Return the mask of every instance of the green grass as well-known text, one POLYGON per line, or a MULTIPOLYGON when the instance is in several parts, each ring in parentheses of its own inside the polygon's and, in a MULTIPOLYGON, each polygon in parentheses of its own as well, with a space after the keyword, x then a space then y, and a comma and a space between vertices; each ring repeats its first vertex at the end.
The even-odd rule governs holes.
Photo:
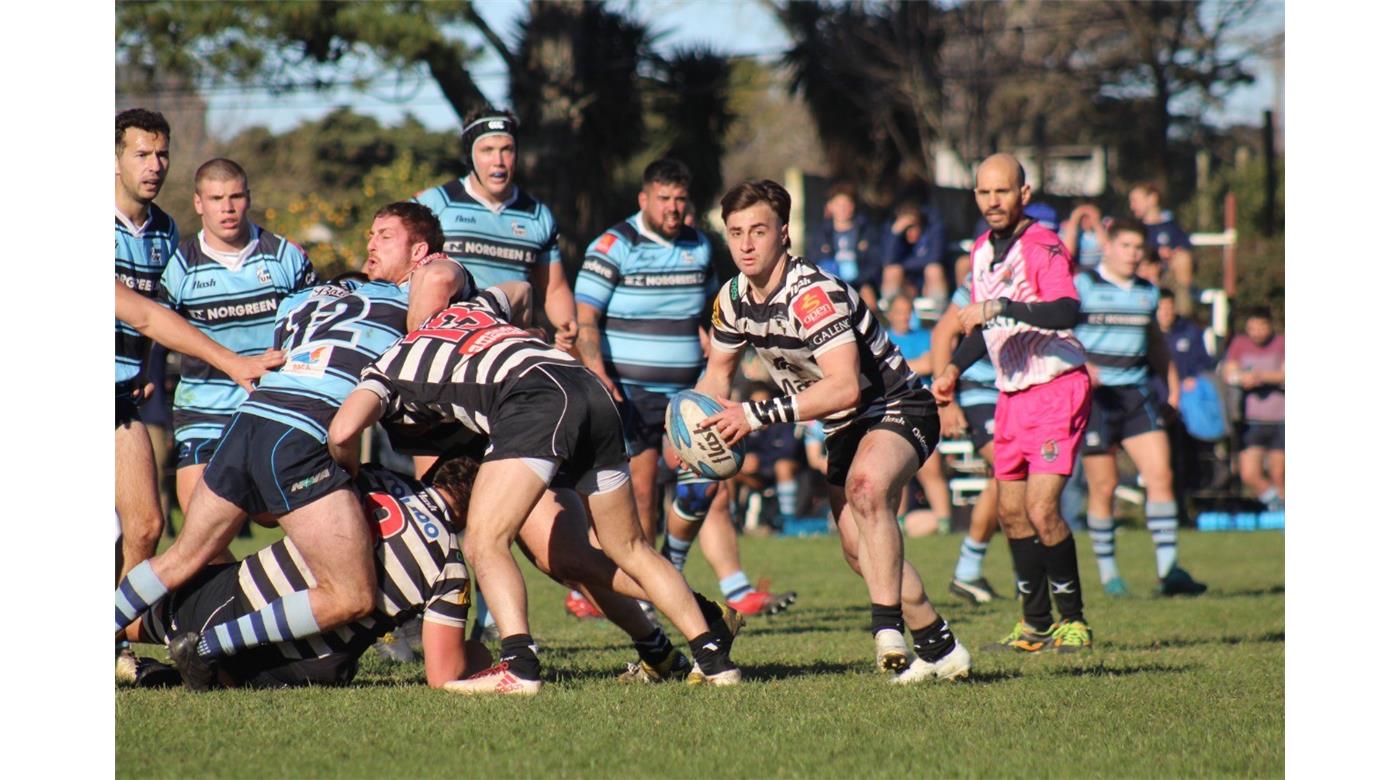
MULTIPOLYGON (((611 678, 635 655, 620 631, 600 622, 581 623, 563 615, 563 591, 527 566, 534 634, 541 644, 548 685, 532 700, 471 699, 423 687, 421 665, 392 666, 368 652, 354 687, 334 690, 226 691, 197 696, 182 690, 117 692, 117 776, 194 777, 844 777, 1011 776, 1086 777, 1282 776, 1284 768, 1284 615, 1283 534, 1182 534, 1183 563, 1212 589, 1198 600, 1155 599, 1151 542, 1144 531, 1121 531, 1118 558, 1134 597, 1111 602, 1100 593, 1087 537, 1078 541, 1096 650, 1088 656, 1007 658, 977 650, 1008 632, 1019 613, 1010 601, 976 609, 951 601, 945 590, 960 538, 910 539, 907 555, 927 579, 930 595, 974 657, 970 681, 896 689, 875 672, 865 589, 843 563, 835 538, 743 540, 746 569, 801 595, 790 613, 752 620, 736 642, 734 656, 747 675, 743 685, 729 689, 618 685, 611 678)), ((997 539, 985 569, 994 586, 1009 591, 1011 575, 1005 544, 997 539)), ((714 576, 697 551, 687 571, 693 584, 714 593, 714 576)), ((163 656, 163 649, 143 645, 140 651, 163 656)))

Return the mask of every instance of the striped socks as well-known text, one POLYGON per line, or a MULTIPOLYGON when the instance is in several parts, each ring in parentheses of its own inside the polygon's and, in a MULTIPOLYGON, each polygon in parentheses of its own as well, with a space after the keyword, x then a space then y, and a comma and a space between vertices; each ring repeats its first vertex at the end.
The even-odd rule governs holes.
POLYGON ((129 571, 115 591, 115 633, 123 630, 168 593, 167 589, 154 572, 149 560, 142 562, 129 571))
POLYGON ((797 513, 798 483, 794 480, 776 482, 776 493, 780 514, 786 517, 795 517, 797 513))
POLYGON ((1106 584, 1115 578, 1120 577, 1115 558, 1115 529, 1113 517, 1096 517, 1090 514, 1087 518, 1087 524, 1092 547, 1098 565, 1101 583, 1106 584))
POLYGON ((750 583, 745 572, 741 570, 720 580, 720 587, 726 600, 731 602, 739 600, 755 590, 750 583))
POLYGON ((1163 578, 1177 563, 1177 533, 1178 529, 1177 506, 1176 501, 1154 502, 1149 501, 1146 505, 1146 525, 1151 534, 1156 553, 1158 578, 1163 578))
POLYGON ((312 636, 322 632, 313 615, 308 591, 299 591, 275 600, 256 612, 213 626, 202 633, 198 648, 199 655, 206 659, 235 654, 245 648, 312 636))
POLYGON ((683 572, 693 542, 679 539, 667 532, 663 545, 662 555, 667 558, 678 571, 683 572))
POLYGON ((963 582, 973 582, 981 577, 982 563, 989 546, 987 542, 978 543, 969 535, 964 538, 960 551, 954 574, 954 579, 963 582))

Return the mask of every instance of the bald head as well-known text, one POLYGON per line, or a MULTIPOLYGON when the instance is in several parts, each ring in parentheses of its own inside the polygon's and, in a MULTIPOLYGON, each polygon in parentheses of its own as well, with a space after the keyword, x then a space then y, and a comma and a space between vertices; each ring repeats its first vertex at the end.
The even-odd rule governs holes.
POLYGON ((1026 181, 1024 168, 1011 154, 998 153, 987 158, 977 168, 974 192, 979 209, 993 232, 1000 234, 1014 230, 1022 218, 1024 207, 1029 203, 1031 191, 1026 181))

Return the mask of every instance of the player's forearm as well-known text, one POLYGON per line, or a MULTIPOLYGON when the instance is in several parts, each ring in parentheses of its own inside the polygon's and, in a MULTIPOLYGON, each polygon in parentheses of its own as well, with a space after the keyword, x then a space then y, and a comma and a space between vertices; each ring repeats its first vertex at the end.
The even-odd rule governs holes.
POLYGON ((951 364, 960 374, 966 372, 968 368, 987 355, 987 346, 982 328, 978 327, 973 329, 971 333, 962 340, 953 354, 951 364))
POLYGON ((468 672, 468 656, 466 643, 461 628, 453 628, 426 619, 423 623, 422 637, 426 680, 430 688, 441 688, 445 683, 465 678, 468 672))
POLYGON ((233 366, 239 356, 211 339, 174 312, 144 297, 118 282, 116 286, 116 316, 143 335, 156 341, 171 350, 203 360, 226 374, 235 373, 233 366))
POLYGON ((733 377, 738 365, 740 353, 727 351, 712 344, 706 368, 696 385, 695 390, 718 399, 727 399, 730 395, 733 377))
POLYGON ((744 406, 751 425, 757 419, 763 426, 753 425, 755 429, 773 424, 823 419, 837 413, 854 408, 860 400, 860 389, 858 375, 839 374, 825 377, 795 395, 775 397, 763 402, 746 402, 744 406))
POLYGON ((580 360, 588 368, 599 376, 606 376, 606 367, 601 352, 601 332, 597 323, 580 321, 576 345, 580 360))
POLYGON ((560 328, 577 321, 577 312, 574 297, 562 270, 562 265, 554 264, 549 271, 548 285, 545 296, 544 305, 544 313, 553 327, 560 328))
POLYGON ((930 334, 930 348, 929 355, 931 362, 931 374, 936 375, 941 373, 944 368, 951 363, 954 350, 960 334, 958 314, 959 308, 954 304, 949 304, 943 315, 930 334))
POLYGON ((1000 316, 1005 316, 1033 326, 1053 330, 1072 329, 1077 323, 1080 302, 1074 298, 1066 297, 1052 301, 1031 303, 1012 301, 1007 298, 998 299, 1001 307, 1000 316))
POLYGON ((347 397, 328 428, 327 444, 333 459, 343 467, 353 472, 360 463, 359 440, 361 432, 377 421, 383 413, 384 404, 380 396, 368 389, 357 388, 347 397))
POLYGON ((453 260, 437 260, 418 269, 413 274, 410 289, 407 323, 409 331, 417 329, 430 317, 445 308, 460 291, 465 283, 465 275, 460 266, 453 260))

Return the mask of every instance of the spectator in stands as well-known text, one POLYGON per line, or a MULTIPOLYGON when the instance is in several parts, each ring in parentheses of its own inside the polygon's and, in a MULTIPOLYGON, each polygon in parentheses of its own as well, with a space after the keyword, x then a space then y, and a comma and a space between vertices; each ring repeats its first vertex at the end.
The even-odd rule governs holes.
POLYGON ((942 266, 944 236, 941 215, 935 223, 930 217, 937 214, 936 210, 926 211, 913 202, 905 202, 896 209, 893 222, 884 238, 881 286, 881 299, 888 300, 902 292, 915 295, 921 294, 934 300, 936 309, 941 310, 948 297, 947 270, 942 266))
POLYGON ((1266 308, 1255 308, 1247 312, 1244 332, 1232 339, 1226 354, 1222 373, 1226 382, 1244 390, 1242 449, 1239 457, 1240 477, 1246 487, 1272 511, 1282 510, 1284 502, 1284 415, 1285 351, 1283 334, 1274 332, 1270 311, 1266 308))
POLYGON ((1206 349, 1203 329, 1191 319, 1177 315, 1175 299, 1167 294, 1159 298, 1156 316, 1160 330, 1180 379, 1182 400, 1179 411, 1168 404, 1168 388, 1164 377, 1152 376, 1149 383, 1162 411, 1171 451, 1173 483, 1179 523, 1186 524, 1190 517, 1186 498, 1189 490, 1200 485, 1202 442, 1188 431, 1187 415, 1193 407, 1188 398, 1195 393, 1208 393, 1219 409, 1219 400, 1214 387, 1207 387, 1216 362, 1206 349))
POLYGON ((877 255, 882 245, 878 229, 858 210, 855 187, 845 182, 835 184, 827 193, 826 216, 816 236, 812 258, 816 265, 846 282, 856 289, 871 309, 876 308, 877 296, 876 288, 880 283, 880 259, 877 255))
MULTIPOLYGON (((942 458, 936 454, 926 461, 916 474, 916 479, 923 490, 929 505, 929 512, 911 510, 908 490, 901 504, 899 514, 904 520, 904 526, 910 536, 923 536, 935 533, 951 533, 952 506, 946 478, 942 470, 942 458)), ((922 378, 926 386, 930 384, 932 369, 931 345, 929 332, 917 326, 918 322, 913 316, 913 303, 907 295, 900 294, 889 302, 887 313, 889 339, 897 346, 912 370, 922 378)))
POLYGON ((1193 247, 1186 231, 1178 225, 1172 213, 1163 208, 1161 190, 1152 182, 1140 182, 1129 191, 1129 209, 1147 228, 1146 246, 1148 254, 1140 275, 1157 285, 1171 290, 1178 299, 1177 304, 1181 313, 1189 315, 1194 303, 1190 291, 1193 279, 1193 247), (1171 277, 1154 279, 1151 275, 1160 273, 1164 266, 1171 277))
POLYGON ((1103 248, 1107 244, 1106 226, 1100 210, 1094 205, 1086 202, 1079 205, 1072 211, 1069 218, 1058 228, 1061 238, 1067 249, 1077 262, 1080 269, 1092 269, 1097 267, 1102 260, 1103 248))

